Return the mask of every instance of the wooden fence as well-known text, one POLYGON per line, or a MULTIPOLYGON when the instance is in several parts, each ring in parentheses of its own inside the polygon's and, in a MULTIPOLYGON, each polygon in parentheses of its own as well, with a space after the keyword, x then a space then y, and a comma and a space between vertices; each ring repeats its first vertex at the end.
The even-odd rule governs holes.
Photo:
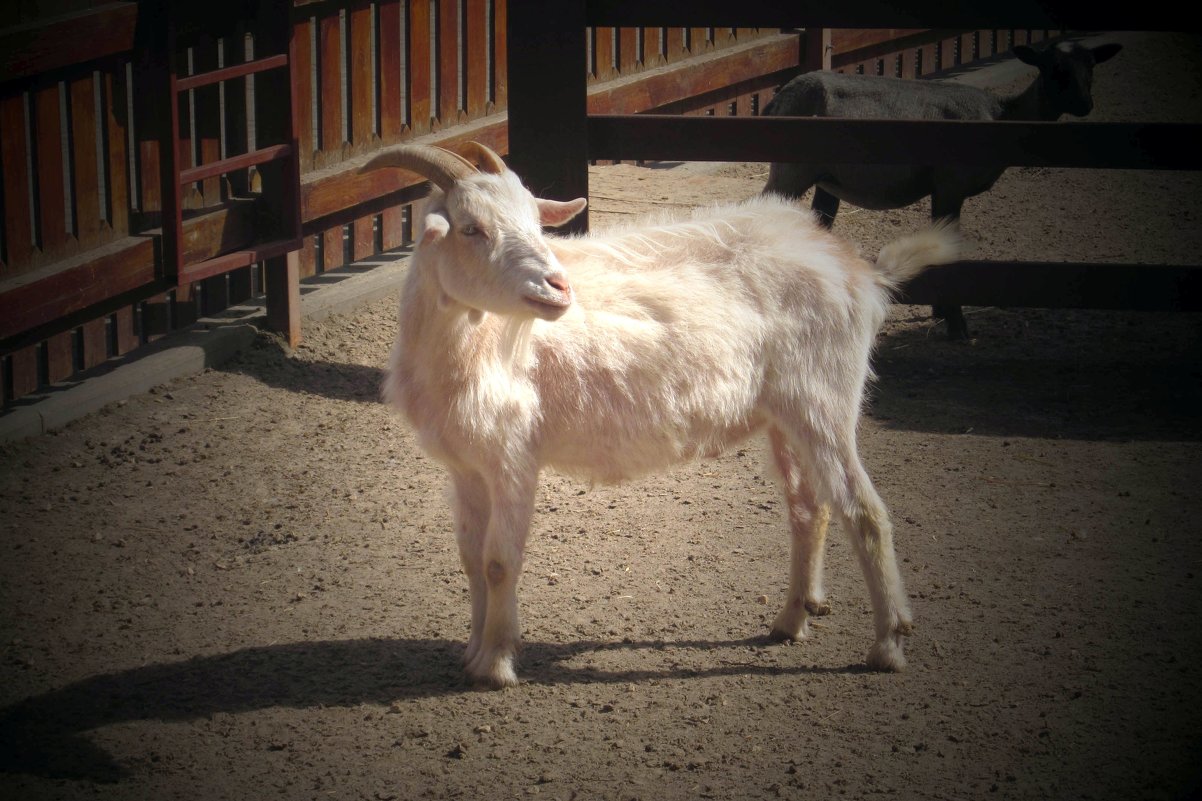
MULTIPOLYGON (((141 41, 139 3, 60 0, 49 17, 43 4, 17 4, 0 13, 0 394, 7 404, 264 292, 262 264, 190 283, 176 284, 163 258, 163 105, 170 102, 157 87, 141 41)), ((292 94, 300 100, 293 137, 301 162, 299 211, 304 237, 295 261, 303 278, 411 241, 410 203, 425 190, 415 178, 404 184, 385 172, 358 175, 356 169, 380 147, 413 138, 448 145, 473 138, 508 153, 509 64, 522 58, 508 51, 509 4, 504 0, 293 0, 290 9, 292 94)), ((802 68, 818 66, 918 76, 1000 50, 1032 36, 1028 31, 802 31, 729 27, 593 27, 588 28, 583 62, 588 110, 595 114, 668 113, 753 116, 778 86, 802 68)), ((260 76, 240 76, 181 93, 175 155, 184 170, 255 149, 256 138, 279 116, 280 98, 260 76)), ((263 170, 252 166, 188 183, 182 196, 185 258, 203 259, 243 248, 263 225, 263 170)), ((171 56, 181 76, 235 66, 255 57, 258 23, 239 0, 218 0, 203 7, 223 24, 193 30, 171 56)), ((557 101, 548 95, 529 101, 546 106, 557 101)))

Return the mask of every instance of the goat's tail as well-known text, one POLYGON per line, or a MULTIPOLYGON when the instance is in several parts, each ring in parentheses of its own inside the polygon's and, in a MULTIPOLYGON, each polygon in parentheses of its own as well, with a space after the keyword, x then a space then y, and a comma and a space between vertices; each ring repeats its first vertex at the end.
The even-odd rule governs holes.
POLYGON ((882 249, 876 261, 879 281, 890 289, 894 290, 929 267, 956 261, 960 256, 962 241, 958 222, 946 217, 926 229, 891 242, 882 249))

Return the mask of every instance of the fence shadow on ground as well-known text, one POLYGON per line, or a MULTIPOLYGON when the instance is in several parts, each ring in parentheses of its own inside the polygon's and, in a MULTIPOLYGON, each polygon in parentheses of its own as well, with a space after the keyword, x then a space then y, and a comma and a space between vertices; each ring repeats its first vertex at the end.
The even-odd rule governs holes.
POLYGON ((1019 313, 990 309, 969 320, 977 337, 972 343, 948 342, 940 328, 909 330, 881 338, 873 362, 878 379, 870 388, 870 413, 888 428, 924 432, 1106 441, 1202 441, 1202 325, 1195 315, 1023 311, 1019 313))
MULTIPOLYGON (((200 657, 92 677, 0 709, 0 773, 16 773, 108 783, 122 781, 128 774, 118 761, 88 738, 87 732, 104 726, 142 720, 173 721, 199 719, 218 713, 237 713, 276 707, 302 708, 375 704, 474 691, 463 679, 459 666, 463 644, 444 639, 370 639, 306 642, 248 648, 221 655, 200 657)), ((522 653, 523 679, 533 684, 624 683, 676 678, 730 675, 780 675, 865 672, 863 665, 839 667, 787 667, 741 664, 710 667, 609 671, 564 665, 573 656, 604 650, 684 650, 763 645, 766 637, 734 641, 683 641, 527 643, 522 653)))

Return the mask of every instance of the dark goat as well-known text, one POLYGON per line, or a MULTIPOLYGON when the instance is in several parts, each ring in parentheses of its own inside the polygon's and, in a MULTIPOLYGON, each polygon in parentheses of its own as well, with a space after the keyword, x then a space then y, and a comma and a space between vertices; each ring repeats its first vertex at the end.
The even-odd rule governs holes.
MULTIPOLYGON (((1091 86, 1094 66, 1110 59, 1121 50, 1121 44, 1107 44, 1092 48, 1075 43, 1061 43, 1042 50, 1020 45, 1012 49, 1020 61, 1038 68, 1040 73, 1024 91, 1004 99, 981 89, 957 83, 816 72, 802 74, 786 84, 765 108, 764 115, 836 117, 866 119, 1035 120, 1054 121, 1066 112, 1082 118, 1092 110, 1091 86)), ((932 219, 959 218, 964 199, 989 190, 1005 169, 940 166, 827 165, 803 163, 772 163, 765 191, 797 198, 817 184, 812 206, 826 226, 832 226, 841 200, 869 209, 898 209, 930 195, 932 219)), ((962 338, 968 333, 960 306, 935 307, 933 315, 947 319, 949 337, 962 338)))

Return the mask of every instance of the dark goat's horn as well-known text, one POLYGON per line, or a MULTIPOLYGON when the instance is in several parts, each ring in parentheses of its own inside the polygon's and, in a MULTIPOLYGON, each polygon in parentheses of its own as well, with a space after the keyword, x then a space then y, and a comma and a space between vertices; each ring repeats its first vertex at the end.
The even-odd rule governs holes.
POLYGON ((476 141, 469 141, 460 148, 461 153, 469 160, 477 164, 482 172, 494 174, 503 174, 507 168, 500 156, 488 147, 476 141))
POLYGON ((458 181, 475 173, 476 169, 470 162, 458 155, 442 148, 428 145, 400 145, 385 149, 360 168, 359 172, 364 172, 384 167, 393 167, 407 170, 427 178, 444 191, 448 191, 458 181))

